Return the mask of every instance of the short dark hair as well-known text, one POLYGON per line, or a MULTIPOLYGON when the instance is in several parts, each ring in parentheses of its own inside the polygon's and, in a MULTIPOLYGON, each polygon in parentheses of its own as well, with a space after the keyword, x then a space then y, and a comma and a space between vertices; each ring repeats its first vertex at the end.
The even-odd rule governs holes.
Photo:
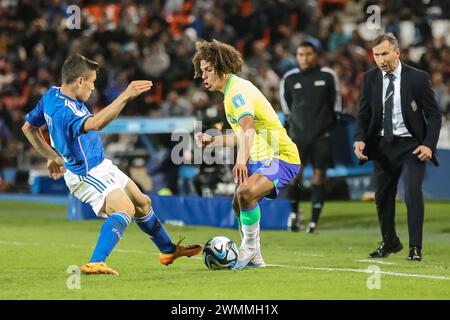
POLYGON ((385 33, 378 36, 374 39, 372 44, 372 48, 378 45, 387 40, 393 49, 395 50, 399 47, 398 45, 398 41, 394 34, 390 32, 389 33, 385 33))
POLYGON ((315 53, 318 53, 318 51, 316 47, 312 42, 308 41, 305 41, 301 42, 298 46, 298 48, 303 47, 308 47, 312 48, 315 53))
POLYGON ((79 54, 75 54, 68 57, 65 61, 62 67, 61 76, 63 84, 69 84, 75 81, 79 77, 87 77, 89 71, 93 71, 98 72, 99 68, 98 63, 79 54))
POLYGON ((208 61, 214 68, 216 73, 220 76, 229 73, 238 73, 242 70, 243 60, 241 54, 233 47, 229 45, 213 39, 211 42, 203 41, 198 41, 195 43, 196 47, 196 52, 192 60, 195 72, 194 77, 195 78, 201 77, 202 73, 200 67, 200 61, 203 60, 208 61))

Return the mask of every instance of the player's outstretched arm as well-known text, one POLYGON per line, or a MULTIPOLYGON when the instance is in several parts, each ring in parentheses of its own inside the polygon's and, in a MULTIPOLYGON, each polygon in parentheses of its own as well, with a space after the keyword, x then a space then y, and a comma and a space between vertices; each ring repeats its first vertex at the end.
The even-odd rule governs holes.
POLYGON ((231 147, 235 146, 237 143, 237 139, 236 135, 233 134, 216 136, 212 136, 205 133, 204 133, 199 132, 194 135, 195 142, 198 148, 199 147, 205 147, 209 146, 212 147, 216 146, 231 147))
POLYGON ((144 80, 139 80, 137 81, 132 81, 128 86, 126 90, 121 94, 109 105, 99 112, 94 116, 87 119, 84 124, 84 132, 93 131, 100 131, 118 116, 125 106, 127 102, 145 92, 151 89, 152 85, 153 85, 152 81, 144 80))

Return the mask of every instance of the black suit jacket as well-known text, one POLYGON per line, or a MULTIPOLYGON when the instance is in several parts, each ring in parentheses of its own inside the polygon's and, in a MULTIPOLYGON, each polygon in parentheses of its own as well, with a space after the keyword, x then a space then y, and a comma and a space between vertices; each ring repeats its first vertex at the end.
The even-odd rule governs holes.
MULTIPOLYGON (((436 156, 436 146, 438 141, 441 125, 441 117, 428 74, 428 73, 414 68, 408 65, 402 63, 400 95, 401 93, 401 106, 403 118, 406 127, 413 137, 417 139, 419 143, 428 147, 434 152, 431 160, 436 166, 440 165, 436 156)), ((383 82, 381 69, 376 68, 365 73, 364 80, 362 98, 360 104, 360 109, 356 120, 355 141, 362 141, 366 143, 365 153, 370 160, 376 159, 378 140, 379 142, 379 134, 382 128, 383 107, 382 94, 383 82)))

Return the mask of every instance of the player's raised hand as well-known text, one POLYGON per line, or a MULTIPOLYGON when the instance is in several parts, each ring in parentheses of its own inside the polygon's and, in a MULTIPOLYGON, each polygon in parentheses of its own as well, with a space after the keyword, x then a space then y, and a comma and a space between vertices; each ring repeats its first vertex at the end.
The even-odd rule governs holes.
POLYGON ((147 91, 151 89, 153 85, 152 81, 146 80, 135 80, 137 81, 133 81, 130 83, 125 91, 129 98, 134 98, 147 91))
POLYGON ((194 135, 194 139, 197 147, 202 148, 200 147, 205 147, 214 142, 214 137, 209 135, 205 133, 198 132, 194 135))
POLYGON ((248 171, 247 166, 244 164, 236 164, 233 169, 234 182, 240 186, 243 185, 247 185, 248 171))
POLYGON ((55 159, 51 159, 47 160, 47 166, 48 172, 50 177, 55 180, 59 179, 65 172, 64 161, 59 157, 55 159))

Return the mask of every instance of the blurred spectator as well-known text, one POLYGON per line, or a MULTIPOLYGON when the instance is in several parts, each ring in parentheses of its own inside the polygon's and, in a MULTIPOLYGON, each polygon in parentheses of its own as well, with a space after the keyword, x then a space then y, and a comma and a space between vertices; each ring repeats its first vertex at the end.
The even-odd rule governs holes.
POLYGON ((276 64, 274 69, 276 73, 279 77, 281 77, 288 71, 293 68, 297 67, 297 63, 294 55, 290 53, 288 49, 288 45, 285 43, 281 43, 281 42, 276 44, 274 49, 277 63, 276 64))
POLYGON ((328 49, 332 52, 337 50, 340 46, 344 45, 350 40, 350 36, 346 33, 344 32, 344 28, 342 22, 336 17, 331 25, 331 30, 330 36, 328 40, 328 49))
POLYGON ((262 63, 257 70, 257 75, 254 80, 254 84, 261 90, 265 97, 270 97, 272 93, 274 88, 279 88, 280 78, 271 68, 268 63, 262 63))
POLYGON ((172 53, 171 54, 169 71, 165 76, 166 80, 172 89, 179 89, 186 90, 189 84, 193 77, 193 69, 191 60, 192 58, 190 50, 192 46, 190 43, 187 43, 188 39, 185 35, 185 37, 173 43, 172 53))
POLYGON ((208 94, 202 91, 196 91, 192 96, 193 114, 197 121, 201 122, 201 128, 196 128, 196 130, 200 130, 204 131, 213 128, 221 131, 224 127, 225 123, 225 113, 223 107, 223 105, 215 103, 211 104, 208 94))
POLYGON ((420 68, 418 64, 412 60, 411 60, 410 56, 410 52, 409 48, 405 48, 401 50, 399 59, 404 63, 416 68, 420 68))
POLYGON ((151 79, 160 79, 163 73, 167 71, 170 65, 170 58, 165 49, 163 43, 159 42, 155 42, 149 47, 145 47, 143 50, 143 56, 142 67, 151 79))
POLYGON ((106 104, 109 104, 119 96, 121 92, 123 92, 128 84, 129 83, 127 74, 126 72, 122 70, 117 73, 114 78, 111 82, 105 93, 106 99, 106 104))
POLYGON ((431 42, 433 37, 432 35, 432 31, 431 26, 426 16, 418 15, 420 16, 413 16, 413 20, 415 25, 415 45, 425 45, 431 42))
POLYGON ((442 114, 446 115, 449 111, 448 108, 450 101, 450 99, 449 86, 444 83, 443 74, 439 72, 435 72, 431 75, 431 79, 436 98, 438 105, 439 108, 442 114))
POLYGON ((394 34, 397 38, 400 43, 401 43, 400 23, 399 18, 395 11, 387 11, 385 15, 385 20, 386 18, 385 25, 385 32, 390 32, 394 34))
POLYGON ((210 41, 213 39, 235 46, 236 40, 235 32, 233 27, 225 23, 222 17, 222 12, 206 12, 203 19, 204 21, 204 25, 205 29, 203 35, 203 39, 210 41))
POLYGON ((161 109, 158 115, 160 117, 174 117, 187 116, 191 115, 192 111, 192 106, 187 99, 179 95, 176 90, 171 90, 167 96, 167 100, 162 103, 161 109))

